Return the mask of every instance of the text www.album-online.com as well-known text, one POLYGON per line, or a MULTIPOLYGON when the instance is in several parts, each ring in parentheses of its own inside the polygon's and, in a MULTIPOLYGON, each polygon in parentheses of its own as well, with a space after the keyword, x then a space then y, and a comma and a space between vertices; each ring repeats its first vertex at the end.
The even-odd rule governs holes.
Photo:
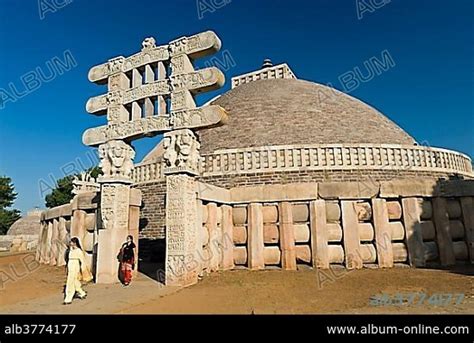
POLYGON ((328 326, 326 327, 328 335, 373 335, 377 334, 386 335, 452 335, 456 334, 469 335, 470 331, 468 326, 448 326, 441 327, 434 325, 433 326, 420 324, 416 325, 397 326, 391 325, 382 325, 366 324, 368 325, 354 326, 328 326))

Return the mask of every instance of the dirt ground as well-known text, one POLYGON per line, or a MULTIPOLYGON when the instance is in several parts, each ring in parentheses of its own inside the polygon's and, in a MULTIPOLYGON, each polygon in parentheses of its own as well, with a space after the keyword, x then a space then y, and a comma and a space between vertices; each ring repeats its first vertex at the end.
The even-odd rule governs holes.
POLYGON ((128 289, 117 285, 102 285, 90 284, 85 286, 89 297, 85 300, 77 300, 70 306, 61 305, 65 274, 65 267, 40 266, 33 261, 33 254, 19 254, 10 256, 0 256, 0 313, 215 313, 263 314, 270 313, 467 313, 474 313, 474 266, 458 266, 452 270, 399 268, 387 269, 364 269, 350 272, 340 269, 329 271, 317 271, 307 268, 297 271, 266 270, 260 271, 236 270, 211 274, 194 286, 183 289, 167 288, 143 274, 139 275, 128 289), (401 305, 374 306, 374 297, 383 293, 393 296, 398 294, 409 295, 415 292, 425 293, 429 297, 436 294, 455 294, 449 305, 430 304, 427 299, 420 305, 409 305, 405 302, 401 305), (460 304, 455 305, 458 294, 465 294, 460 304))

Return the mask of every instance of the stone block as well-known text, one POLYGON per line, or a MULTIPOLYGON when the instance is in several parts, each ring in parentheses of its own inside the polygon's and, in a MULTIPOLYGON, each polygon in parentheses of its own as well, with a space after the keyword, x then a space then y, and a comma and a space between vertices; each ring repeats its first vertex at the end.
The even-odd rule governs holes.
POLYGON ((425 260, 429 262, 434 261, 437 259, 438 259, 439 255, 437 243, 435 241, 431 241, 429 242, 424 242, 423 247, 424 245, 424 256, 425 260))
POLYGON ((405 243, 394 243, 392 244, 393 258, 393 262, 398 263, 404 263, 408 261, 408 251, 406 246, 405 243))
POLYGON ((374 245, 375 244, 368 243, 364 243, 366 244, 360 244, 359 250, 359 254, 361 259, 363 263, 375 263, 375 262, 377 258, 377 251, 374 245))
POLYGON ((434 225, 432 221, 421 221, 420 226, 421 224, 422 236, 424 241, 430 241, 435 239, 436 237, 436 233, 434 225))
POLYGON ((94 233, 92 232, 88 232, 84 235, 83 246, 83 250, 90 253, 93 251, 94 239, 94 233))
POLYGON ((465 180, 442 180, 438 182, 438 190, 436 195, 447 197, 474 197, 474 179, 468 179, 470 180, 463 179, 465 180))
POLYGON ((342 239, 342 228, 340 224, 338 223, 327 223, 326 226, 328 241, 329 242, 340 242, 342 239))
POLYGON ((327 226, 326 217, 327 210, 326 207, 326 202, 323 200, 310 201, 310 219, 311 241, 312 264, 314 268, 321 268, 328 269, 329 267, 330 260, 328 244, 328 240, 329 230, 327 226))
POLYGON ((221 257, 220 266, 222 270, 229 270, 234 268, 233 246, 233 232, 232 211, 232 207, 228 205, 221 205, 222 221, 221 225, 222 233, 221 246, 222 250, 221 257))
POLYGON ((361 257, 360 247, 359 232, 359 223, 356 210, 354 201, 341 201, 342 214, 343 236, 343 240, 345 256, 346 268, 349 269, 360 269, 363 265, 363 261, 361 257))
POLYGON ((468 251, 469 259, 470 263, 474 263, 474 199, 471 197, 462 197, 460 200, 461 204, 462 212, 463 223, 465 228, 465 232, 468 251))
POLYGON ((71 205, 73 211, 79 209, 84 210, 95 209, 97 208, 99 203, 100 203, 100 193, 92 192, 87 192, 76 195, 73 199, 71 205))
POLYGON ((462 241, 455 241, 457 242, 453 242, 453 247, 455 258, 456 260, 460 260, 463 261, 468 260, 469 256, 468 252, 468 248, 466 242, 462 241))
POLYGON ((296 270, 295 234, 294 230, 292 206, 290 202, 283 202, 279 204, 280 222, 280 242, 282 268, 286 270, 296 270))
POLYGON ((432 219, 433 213, 432 205, 431 200, 418 198, 417 200, 420 207, 420 218, 424 220, 428 220, 432 219))
POLYGON ((64 205, 58 206, 43 212, 42 215, 43 220, 49 220, 63 216, 71 216, 72 214, 72 208, 71 204, 66 204, 64 205))
POLYGON ((345 257, 345 255, 344 250, 342 245, 334 244, 330 244, 327 249, 328 253, 328 257, 329 263, 340 264, 344 263, 345 257))
POLYGON ((255 270, 264 269, 265 264, 264 261, 263 250, 264 246, 263 223, 262 205, 258 203, 251 203, 248 207, 248 241, 247 245, 248 255, 248 265, 251 270, 255 270))
POLYGON ((235 244, 246 244, 247 242, 247 228, 243 226, 234 226, 233 231, 233 240, 235 244))
POLYGON ((279 265, 281 261, 281 256, 282 252, 280 250, 278 246, 265 246, 264 249, 263 253, 264 257, 265 265, 279 265))
POLYGON ((267 244, 274 244, 279 242, 279 229, 277 225, 275 224, 264 224, 264 243, 267 244))
POLYGON ((233 222, 235 226, 242 225, 247 223, 247 208, 245 207, 234 207, 233 210, 232 214, 233 218, 233 222))
POLYGON ((278 222, 278 207, 275 205, 266 205, 268 206, 263 206, 262 209, 263 222, 266 223, 274 223, 278 222))
POLYGON ((425 179, 409 178, 407 179, 402 179, 398 180, 386 181, 381 182, 380 189, 380 197, 385 198, 408 197, 417 197, 432 196, 436 194, 437 180, 433 179, 425 179))
POLYGON ((369 199, 375 197, 379 192, 379 183, 367 181, 368 182, 328 182, 320 183, 318 187, 319 188, 318 193, 320 198, 327 199, 369 199))
POLYGON ((450 220, 449 222, 449 226, 451 237, 454 240, 464 240, 465 236, 465 231, 463 223, 461 220, 450 220))
POLYGON ((135 188, 131 188, 130 191, 130 196, 129 203, 130 201, 130 206, 135 206, 140 207, 142 204, 142 193, 140 189, 135 188))
POLYGON ((304 263, 306 264, 311 263, 311 249, 309 245, 296 245, 295 250, 296 248, 296 256, 297 262, 304 263))
POLYGON ((292 207, 293 216, 293 220, 295 223, 300 222, 308 222, 309 220, 309 209, 308 204, 293 204, 292 207))
POLYGON ((449 218, 450 219, 455 219, 460 218, 462 214, 461 207, 460 203, 458 199, 448 199, 446 203, 447 210, 449 218))
POLYGON ((308 200, 317 198, 318 192, 318 183, 290 183, 292 184, 267 185, 236 187, 230 189, 231 199, 232 203, 259 202, 269 202, 292 201, 308 200))
POLYGON ((405 230, 403 225, 402 222, 397 221, 393 222, 388 222, 389 230, 391 233, 391 240, 394 241, 400 241, 405 239, 405 230))
POLYGON ((358 220, 361 221, 367 221, 371 220, 372 216, 372 209, 370 203, 366 202, 359 202, 354 204, 357 214, 358 220))
POLYGON ((201 182, 197 182, 198 192, 198 198, 202 200, 212 202, 227 203, 231 203, 231 195, 230 191, 224 188, 205 183, 201 182))
POLYGON ((449 219, 447 211, 446 198, 436 197, 433 200, 433 217, 436 231, 436 235, 441 265, 445 266, 454 265, 455 263, 455 258, 450 230, 449 225, 449 219))
POLYGON ((372 199, 373 214, 374 220, 375 241, 376 245, 377 257, 378 264, 380 268, 389 268, 393 267, 394 259, 394 253, 392 247, 392 230, 389 224, 389 220, 388 211, 385 199, 372 199))
POLYGON ((210 253, 209 268, 211 272, 216 272, 219 268, 220 254, 219 247, 220 239, 220 235, 218 231, 217 220, 217 215, 218 209, 216 203, 207 203, 208 212, 208 216, 207 221, 205 225, 209 233, 209 245, 210 253))
POLYGON ((310 228, 308 224, 295 224, 293 225, 294 231, 295 242, 300 243, 304 243, 309 242, 310 238, 310 228))
POLYGON ((247 247, 243 246, 237 246, 239 247, 234 247, 233 252, 234 261, 235 265, 247 265, 247 261, 248 257, 247 252, 247 247))
POLYGON ((400 203, 397 201, 387 201, 386 203, 388 214, 390 220, 397 220, 401 219, 402 215, 402 209, 400 203))
POLYGON ((408 250, 410 265, 417 267, 425 267, 425 252, 423 242, 422 230, 420 214, 421 214, 421 207, 417 198, 404 198, 402 202, 404 225, 406 233, 406 242, 408 250))
POLYGON ((333 202, 327 201, 326 204, 326 218, 328 223, 336 222, 340 221, 341 216, 341 212, 339 204, 337 202, 333 202))
POLYGON ((373 225, 369 222, 365 223, 358 223, 359 240, 363 242, 372 241, 374 240, 375 234, 373 225))

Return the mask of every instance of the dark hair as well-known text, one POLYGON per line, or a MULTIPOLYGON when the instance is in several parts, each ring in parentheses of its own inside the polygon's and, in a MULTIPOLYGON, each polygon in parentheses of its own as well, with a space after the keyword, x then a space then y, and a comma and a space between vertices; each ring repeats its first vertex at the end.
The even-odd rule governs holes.
POLYGON ((76 237, 72 237, 70 241, 75 243, 78 248, 82 250, 82 247, 81 247, 79 239, 76 237))
POLYGON ((127 238, 127 239, 130 238, 133 243, 133 236, 132 235, 128 235, 127 238))

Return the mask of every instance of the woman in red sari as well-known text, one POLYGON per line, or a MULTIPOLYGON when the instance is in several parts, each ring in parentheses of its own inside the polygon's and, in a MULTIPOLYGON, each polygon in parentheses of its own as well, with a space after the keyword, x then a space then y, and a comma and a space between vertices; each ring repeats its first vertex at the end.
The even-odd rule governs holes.
POLYGON ((136 246, 133 241, 133 236, 129 235, 126 242, 122 246, 120 250, 119 256, 118 256, 120 264, 120 280, 124 286, 128 286, 132 279, 132 271, 135 267, 135 250, 136 246))

